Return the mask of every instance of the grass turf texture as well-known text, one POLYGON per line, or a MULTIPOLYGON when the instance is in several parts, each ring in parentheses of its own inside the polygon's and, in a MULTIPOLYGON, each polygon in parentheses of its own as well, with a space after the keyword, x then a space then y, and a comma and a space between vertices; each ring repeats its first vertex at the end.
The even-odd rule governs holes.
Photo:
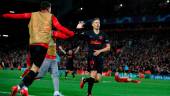
MULTIPOLYGON (((159 80, 143 79, 141 83, 140 84, 128 83, 118 83, 114 81, 113 77, 103 77, 101 82, 95 85, 93 89, 93 96, 170 96, 170 81, 166 80, 159 80)), ((60 77, 60 92, 65 96, 86 96, 87 94, 87 83, 82 90, 79 87, 79 83, 82 76, 75 76, 77 77, 73 79, 69 73, 68 79, 66 80, 65 81, 64 77, 60 77)), ((22 73, 21 71, 15 70, 0 70, 0 96, 9 96, 10 91, 12 86, 17 84, 19 83, 21 79, 19 77, 22 73)), ((47 74, 44 78, 40 80, 36 80, 29 88, 29 94, 32 96, 53 96, 53 86, 50 74, 47 74)), ((16 96, 20 96, 19 94, 16 96)))

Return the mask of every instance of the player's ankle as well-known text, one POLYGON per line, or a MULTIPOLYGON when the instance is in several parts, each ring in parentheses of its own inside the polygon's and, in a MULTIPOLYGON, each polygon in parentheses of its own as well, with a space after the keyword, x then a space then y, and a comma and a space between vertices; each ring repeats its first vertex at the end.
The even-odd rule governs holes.
POLYGON ((21 88, 18 84, 17 87, 19 91, 21 88))
POLYGON ((54 94, 54 96, 59 94, 59 91, 55 91, 54 94))
POLYGON ((28 91, 28 87, 24 86, 21 88, 24 89, 28 91))

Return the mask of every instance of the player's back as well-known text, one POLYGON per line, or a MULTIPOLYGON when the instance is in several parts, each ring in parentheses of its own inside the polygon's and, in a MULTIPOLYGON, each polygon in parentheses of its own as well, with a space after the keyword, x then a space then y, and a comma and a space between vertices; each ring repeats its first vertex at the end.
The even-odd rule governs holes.
POLYGON ((33 12, 28 26, 29 27, 30 43, 31 44, 40 43, 44 43, 48 44, 50 40, 52 27, 52 14, 48 13, 38 12, 33 12))

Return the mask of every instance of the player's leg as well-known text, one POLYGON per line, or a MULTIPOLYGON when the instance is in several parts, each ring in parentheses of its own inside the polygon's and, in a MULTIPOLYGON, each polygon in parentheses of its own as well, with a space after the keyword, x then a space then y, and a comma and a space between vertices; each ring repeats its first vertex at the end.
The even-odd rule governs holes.
POLYGON ((25 75, 29 73, 31 66, 30 66, 26 68, 24 72, 20 77, 21 78, 23 78, 25 75))
POLYGON ((62 96, 62 95, 59 91, 59 77, 58 64, 56 60, 53 60, 51 63, 51 76, 53 80, 54 92, 54 96, 62 96))
POLYGON ((30 49, 31 60, 32 59, 31 61, 33 61, 33 66, 31 68, 29 73, 24 77, 23 82, 24 85, 27 86, 31 85, 34 80, 35 76, 36 77, 40 67, 44 60, 47 50, 46 48, 39 46, 31 46, 30 49))
MULTIPOLYGON (((92 57, 90 55, 88 58, 88 70, 87 70, 91 76, 91 70, 93 69, 94 61, 92 57)), ((80 83, 80 88, 82 89, 83 88, 85 83, 88 82, 88 78, 82 78, 81 82, 80 83)), ((89 76, 89 78, 90 78, 90 77, 89 76)))
MULTIPOLYGON (((30 71, 29 72, 23 79, 19 85, 17 86, 18 90, 21 89, 23 89, 19 92, 22 92, 20 93, 26 96, 28 96, 28 94, 27 87, 31 85, 34 80, 35 77, 37 76, 38 70, 40 67, 45 57, 47 50, 48 49, 40 46, 30 46, 30 50, 31 58, 33 62, 33 64, 30 71)), ((17 93, 13 94, 10 96, 15 96, 16 94, 17 93)), ((12 93, 16 91, 14 90, 12 90, 12 93)))
POLYGON ((141 83, 141 81, 139 80, 131 80, 132 83, 141 83))
POLYGON ((134 80, 130 78, 126 77, 122 78, 118 78, 120 79, 116 81, 119 82, 129 82, 136 83, 140 83, 142 81, 138 80, 134 80))
POLYGON ((34 63, 32 67, 31 68, 31 69, 27 75, 26 73, 26 75, 23 79, 19 85, 15 86, 12 87, 12 91, 10 96, 16 96, 17 92, 20 90, 21 95, 24 96, 28 96, 28 85, 31 85, 33 81, 31 77, 35 77, 36 75, 35 71, 39 69, 37 67, 34 63))
POLYGON ((122 77, 124 78, 120 77, 119 78, 119 73, 117 72, 115 72, 115 81, 120 82, 130 82, 132 80, 126 77, 122 77))
POLYGON ((74 70, 73 61, 70 67, 70 71, 72 75, 73 78, 75 78, 75 74, 74 70))
POLYGON ((26 56, 26 63, 27 67, 23 74, 19 77, 22 78, 27 74, 28 74, 30 70, 32 65, 31 61, 30 52, 28 52, 26 56))
POLYGON ((75 77, 75 73, 74 69, 71 73, 73 77, 74 79, 75 77))
POLYGON ((36 79, 40 79, 45 76, 45 75, 48 71, 50 67, 51 63, 51 61, 50 60, 45 58, 39 70, 38 75, 34 78, 36 79))
POLYGON ((94 83, 98 82, 96 81, 97 73, 97 65, 98 67, 97 62, 98 64, 97 59, 98 58, 94 57, 90 59, 89 60, 89 64, 88 62, 89 66, 89 70, 91 70, 90 73, 90 77, 88 78, 83 79, 80 84, 80 86, 82 89, 84 85, 87 81, 88 83, 88 96, 91 96, 92 94, 92 90, 94 83))
POLYGON ((91 96, 92 94, 92 90, 94 83, 98 83, 101 79, 102 75, 100 74, 102 74, 103 66, 103 59, 99 57, 97 57, 93 60, 95 60, 94 63, 94 68, 93 69, 95 70, 91 71, 90 77, 91 75, 91 79, 88 83, 88 96, 91 96))
POLYGON ((68 68, 66 68, 65 73, 65 79, 67 79, 67 76, 69 72, 68 68))
POLYGON ((98 59, 96 60, 97 64, 96 68, 97 70, 97 75, 95 79, 96 80, 95 83, 99 83, 97 82, 101 81, 102 77, 103 65, 103 57, 99 57, 95 59, 98 59))
POLYGON ((97 72, 98 71, 94 70, 90 72, 90 77, 86 79, 86 82, 88 82, 88 96, 91 96, 92 94, 92 90, 94 83, 98 82, 97 80, 96 82, 97 72))
POLYGON ((130 78, 126 77, 119 77, 119 73, 117 71, 115 74, 115 81, 120 82, 127 82, 140 83, 142 81, 138 80, 134 80, 130 78))
POLYGON ((101 81, 102 77, 102 74, 101 73, 97 73, 96 79, 95 83, 99 83, 97 82, 101 81))
POLYGON ((65 77, 66 80, 67 78, 67 76, 70 71, 70 64, 67 60, 66 64, 65 77))
POLYGON ((115 81, 117 81, 118 83, 119 79, 119 73, 117 72, 115 72, 115 76, 114 77, 115 81))

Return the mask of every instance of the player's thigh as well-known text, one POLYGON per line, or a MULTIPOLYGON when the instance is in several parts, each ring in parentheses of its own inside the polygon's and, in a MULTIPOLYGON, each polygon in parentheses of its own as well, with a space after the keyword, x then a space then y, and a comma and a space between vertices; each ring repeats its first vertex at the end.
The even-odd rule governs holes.
POLYGON ((35 45, 31 45, 30 48, 30 53, 31 57, 30 55, 31 59, 31 62, 35 65, 40 68, 40 67, 42 64, 45 58, 45 56, 47 52, 47 48, 40 46, 35 45))
POLYGON ((30 70, 35 71, 33 72, 37 73, 39 69, 39 67, 38 67, 34 64, 32 65, 30 70))
POLYGON ((102 78, 102 74, 98 73, 97 72, 96 80, 100 81, 102 78))
POLYGON ((103 59, 104 58, 100 57, 98 58, 97 58, 95 62, 97 63, 96 70, 97 68, 97 73, 102 74, 103 70, 103 59))

